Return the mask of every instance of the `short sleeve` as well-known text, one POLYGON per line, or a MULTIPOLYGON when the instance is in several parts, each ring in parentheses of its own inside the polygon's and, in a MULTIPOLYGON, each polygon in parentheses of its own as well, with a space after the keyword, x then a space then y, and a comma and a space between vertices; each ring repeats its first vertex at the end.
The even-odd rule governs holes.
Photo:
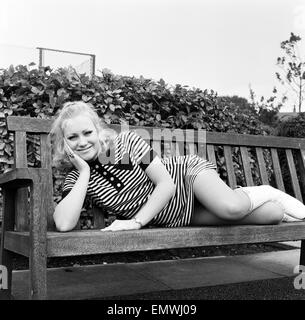
POLYGON ((72 170, 66 175, 62 190, 62 199, 66 197, 69 193, 73 187, 77 180, 79 175, 78 171, 74 170, 72 170))
POLYGON ((129 131, 124 135, 124 139, 123 139, 127 149, 127 152, 131 155, 132 155, 135 160, 144 171, 158 154, 150 147, 150 146, 146 141, 134 132, 133 131, 129 131))

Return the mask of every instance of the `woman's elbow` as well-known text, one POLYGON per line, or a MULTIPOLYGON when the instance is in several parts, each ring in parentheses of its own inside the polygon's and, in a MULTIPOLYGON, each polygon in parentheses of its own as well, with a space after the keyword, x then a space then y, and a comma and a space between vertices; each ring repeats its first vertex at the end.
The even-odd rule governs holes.
POLYGON ((62 232, 67 232, 73 229, 73 227, 72 227, 65 221, 63 221, 57 217, 56 212, 55 212, 53 216, 53 218, 55 225, 57 231, 62 232))
POLYGON ((68 226, 62 225, 64 224, 60 225, 62 224, 57 224, 55 223, 57 231, 62 232, 67 232, 72 230, 74 228, 72 228, 68 226))

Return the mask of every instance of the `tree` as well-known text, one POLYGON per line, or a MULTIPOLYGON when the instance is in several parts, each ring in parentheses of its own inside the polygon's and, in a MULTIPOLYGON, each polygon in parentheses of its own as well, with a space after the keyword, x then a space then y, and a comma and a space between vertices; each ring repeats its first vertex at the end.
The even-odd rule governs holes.
POLYGON ((255 109, 258 115, 258 119, 263 123, 269 126, 273 127, 277 126, 278 120, 278 113, 281 108, 284 104, 287 99, 286 95, 280 98, 277 97, 278 92, 275 86, 272 92, 272 96, 267 99, 263 96, 259 99, 256 98, 256 94, 249 83, 250 97, 250 105, 252 109, 255 109))
POLYGON ((281 68, 281 73, 277 72, 276 73, 277 78, 282 85, 287 85, 296 97, 296 102, 298 106, 298 111, 301 112, 302 104, 304 100, 305 90, 305 60, 302 60, 298 44, 301 39, 302 38, 292 33, 291 34, 289 40, 281 41, 281 49, 284 49, 285 55, 277 58, 277 65, 281 68))

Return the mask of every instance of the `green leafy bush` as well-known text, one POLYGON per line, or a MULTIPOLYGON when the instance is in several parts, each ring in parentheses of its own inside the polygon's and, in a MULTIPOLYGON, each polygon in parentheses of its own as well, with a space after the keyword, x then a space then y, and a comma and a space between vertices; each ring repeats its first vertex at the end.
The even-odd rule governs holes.
POLYGON ((305 138, 305 113, 301 113, 297 116, 291 118, 285 121, 282 121, 279 125, 277 130, 278 130, 277 134, 280 136, 291 137, 301 138, 305 138))
MULTIPOLYGON (((280 122, 277 129, 277 135, 280 136, 290 137, 297 138, 305 138, 305 113, 299 113, 297 117, 292 117, 284 121, 280 122)), ((286 156, 284 152, 279 155, 280 160, 283 165, 282 170, 282 174, 285 185, 286 191, 290 194, 294 195, 291 180, 291 176, 290 178, 289 168, 286 156)), ((297 161, 300 161, 295 152, 293 152, 294 159, 297 161)), ((295 169, 297 170, 297 176, 300 177, 299 166, 295 169)), ((304 194, 305 190, 302 190, 302 184, 300 184, 302 194, 304 194)))

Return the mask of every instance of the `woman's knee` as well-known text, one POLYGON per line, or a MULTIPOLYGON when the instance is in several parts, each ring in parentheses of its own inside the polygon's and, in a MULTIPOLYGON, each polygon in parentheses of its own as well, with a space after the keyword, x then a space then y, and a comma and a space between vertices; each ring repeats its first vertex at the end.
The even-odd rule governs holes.
POLYGON ((282 206, 279 202, 275 201, 272 200, 264 204, 263 212, 264 210, 265 223, 268 224, 277 224, 281 222, 283 218, 284 212, 284 210, 282 206))

